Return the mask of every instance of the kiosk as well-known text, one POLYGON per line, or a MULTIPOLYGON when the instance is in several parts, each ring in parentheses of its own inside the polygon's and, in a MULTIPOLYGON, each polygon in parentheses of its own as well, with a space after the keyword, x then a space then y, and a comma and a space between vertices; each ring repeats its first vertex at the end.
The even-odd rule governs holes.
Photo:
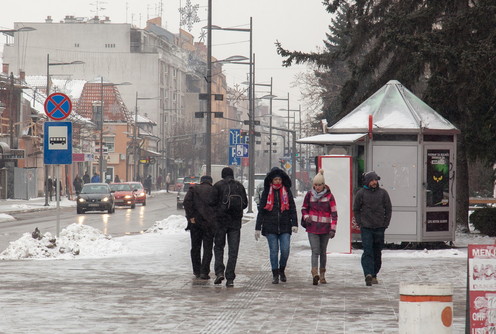
MULTIPOLYGON (((381 178, 379 185, 387 190, 391 198, 393 209, 391 224, 386 231, 386 242, 415 242, 454 241, 456 218, 456 146, 459 130, 397 81, 391 80, 369 98, 331 127, 327 128, 328 133, 300 139, 299 143, 306 144, 325 145, 328 156, 345 155, 351 157, 352 173, 350 179, 353 194, 361 185, 361 174, 365 171, 374 170, 381 178)), ((359 231, 350 220, 354 240, 359 238, 359 231)), ((319 157, 319 167, 326 169, 326 157, 319 157)), ((332 179, 332 175, 326 172, 326 179, 332 179)))

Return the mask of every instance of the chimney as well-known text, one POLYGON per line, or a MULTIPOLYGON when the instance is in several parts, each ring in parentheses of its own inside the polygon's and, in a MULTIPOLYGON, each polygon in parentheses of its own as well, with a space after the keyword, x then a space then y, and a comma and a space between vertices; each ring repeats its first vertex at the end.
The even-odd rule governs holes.
POLYGON ((5 63, 3 63, 2 66, 2 73, 3 73, 7 74, 9 70, 9 64, 5 63))

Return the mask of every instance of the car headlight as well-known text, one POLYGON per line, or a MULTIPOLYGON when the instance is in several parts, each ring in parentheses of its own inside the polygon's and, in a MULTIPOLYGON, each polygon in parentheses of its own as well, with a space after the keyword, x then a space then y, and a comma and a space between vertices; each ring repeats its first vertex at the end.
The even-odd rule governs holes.
POLYGON ((145 196, 145 194, 146 193, 142 192, 140 193, 139 194, 140 198, 141 197, 145 196))
POLYGON ((130 199, 133 197, 131 195, 127 195, 123 197, 126 199, 130 199))
POLYGON ((78 202, 83 203, 87 201, 83 198, 78 198, 78 202))
POLYGON ((103 197, 101 201, 104 202, 108 202, 109 201, 109 197, 104 197, 104 199, 103 197))

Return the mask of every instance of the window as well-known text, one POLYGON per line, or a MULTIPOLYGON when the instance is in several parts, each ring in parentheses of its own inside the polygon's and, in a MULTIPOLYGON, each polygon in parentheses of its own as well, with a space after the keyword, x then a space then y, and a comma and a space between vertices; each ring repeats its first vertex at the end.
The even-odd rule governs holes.
POLYGON ((104 135, 103 140, 103 146, 107 147, 108 152, 115 152, 115 137, 105 137, 104 135))

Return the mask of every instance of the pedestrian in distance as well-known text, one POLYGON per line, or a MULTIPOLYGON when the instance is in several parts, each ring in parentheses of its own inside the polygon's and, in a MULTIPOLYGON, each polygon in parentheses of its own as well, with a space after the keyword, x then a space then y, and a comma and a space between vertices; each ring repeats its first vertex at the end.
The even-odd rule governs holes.
POLYGON ((236 275, 235 270, 237 262, 239 248, 241 224, 242 224, 243 211, 248 205, 248 200, 245 189, 242 184, 234 179, 234 171, 229 167, 224 167, 221 172, 222 179, 214 184, 217 194, 217 229, 214 240, 214 245, 215 263, 214 268, 216 276, 214 284, 221 284, 224 279, 226 279, 226 287, 233 287, 236 275), (227 265, 224 265, 224 250, 227 238, 228 246, 228 258, 227 265))
POLYGON ((311 272, 313 285, 323 284, 327 283, 325 276, 327 259, 327 248, 329 240, 335 236, 338 217, 335 199, 328 185, 325 184, 324 171, 321 169, 313 179, 313 188, 307 192, 304 198, 302 209, 302 225, 306 230, 311 248, 311 272))
POLYGON ((378 284, 377 275, 381 269, 382 261, 382 251, 384 244, 384 234, 390 223, 392 211, 391 201, 387 191, 379 186, 380 177, 372 170, 363 174, 363 187, 356 193, 353 205, 353 211, 356 222, 361 230, 361 238, 363 249, 363 253, 361 259, 361 263, 365 278, 366 286, 370 286, 373 284, 378 284))
POLYGON ((159 190, 162 188, 162 176, 160 173, 157 177, 156 182, 156 189, 159 190))
POLYGON ((48 192, 49 200, 52 201, 53 195, 54 186, 52 178, 49 176, 46 182, 46 191, 48 192))
POLYGON ((165 179, 166 187, 167 192, 169 192, 170 182, 171 184, 171 178, 170 173, 167 173, 167 175, 165 179))
POLYGON ((79 195, 82 189, 83 183, 83 181, 79 175, 76 175, 75 180, 74 178, 73 184, 75 191, 76 195, 79 195))
POLYGON ((97 173, 96 173, 92 176, 91 181, 91 183, 99 183, 100 181, 100 175, 97 173))
POLYGON ((262 234, 267 238, 269 250, 272 273, 272 284, 278 284, 279 280, 283 282, 287 281, 285 270, 290 252, 290 241, 292 233, 297 233, 298 229, 297 214, 294 199, 291 190, 291 181, 288 175, 280 168, 274 167, 266 176, 264 182, 264 189, 260 201, 255 230, 255 238, 257 242, 262 234))
POLYGON ((151 195, 152 179, 151 175, 148 175, 145 179, 143 185, 148 195, 151 195))
POLYGON ((217 196, 215 188, 212 185, 212 177, 206 175, 201 177, 199 185, 191 186, 185 196, 183 204, 188 222, 187 230, 190 230, 191 244, 191 249, 190 253, 194 275, 198 278, 205 280, 210 279, 210 267, 212 256, 214 237, 216 226, 216 212, 217 196), (201 256, 202 245, 203 247, 203 256, 201 256))
POLYGON ((119 176, 117 174, 114 178, 114 183, 120 183, 121 181, 119 176))
POLYGON ((91 180, 89 175, 88 172, 87 170, 83 176, 83 180, 84 184, 90 183, 90 179, 91 180))

